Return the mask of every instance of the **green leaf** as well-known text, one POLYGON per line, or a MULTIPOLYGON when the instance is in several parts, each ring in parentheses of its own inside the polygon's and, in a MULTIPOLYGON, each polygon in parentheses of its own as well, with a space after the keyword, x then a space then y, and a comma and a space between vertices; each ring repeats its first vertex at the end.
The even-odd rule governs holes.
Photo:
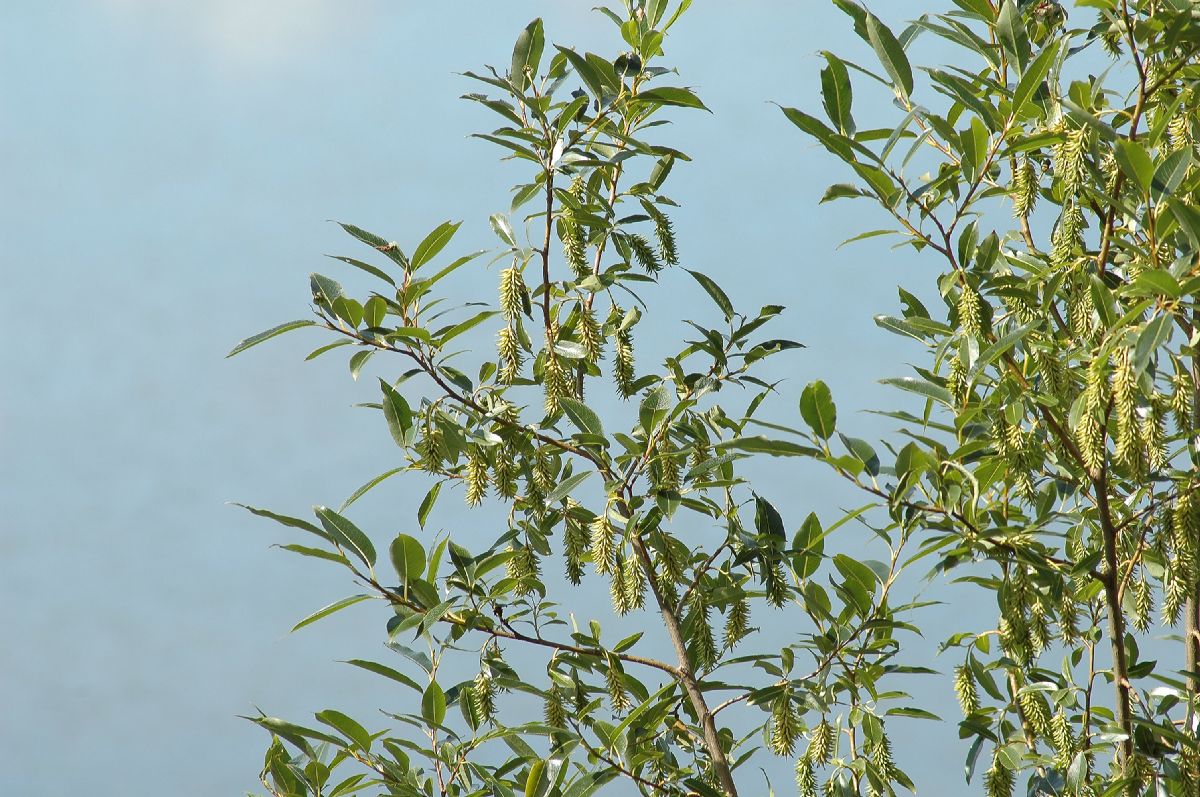
POLYGON ((1166 201, 1169 208, 1192 245, 1193 249, 1200 249, 1200 212, 1189 203, 1169 196, 1166 201))
POLYGON ((563 793, 561 797, 589 797, 599 788, 617 776, 616 770, 612 768, 606 768, 599 771, 586 772, 578 776, 563 793))
POLYGON ((375 597, 373 594, 358 594, 341 599, 322 608, 311 614, 292 627, 291 631, 293 632, 335 613, 345 608, 375 597))
POLYGON ((1143 192, 1148 192, 1151 188, 1155 171, 1153 162, 1146 150, 1139 142, 1126 139, 1119 139, 1116 143, 1115 156, 1123 171, 1137 183, 1143 192))
POLYGON ((371 736, 362 725, 348 716, 335 710, 328 709, 314 714, 317 720, 333 728, 344 735, 353 742, 355 747, 365 751, 369 750, 371 745, 371 736))
POLYGON ((496 213, 490 217, 490 222, 493 230, 497 236, 502 241, 512 247, 516 247, 516 238, 510 222, 503 214, 496 213))
POLYGON ((365 323, 368 328, 381 328, 386 317, 387 309, 387 302, 380 296, 376 295, 369 298, 365 303, 363 317, 365 323))
POLYGON ((565 56, 592 94, 597 97, 603 94, 607 82, 603 75, 599 73, 595 65, 589 62, 587 58, 571 49, 556 45, 556 49, 565 56))
POLYGON ((390 557, 402 584, 408 584, 411 580, 421 578, 426 564, 426 557, 424 548, 420 542, 409 535, 399 534, 392 542, 390 546, 390 557))
POLYGON ((1189 149, 1181 149, 1172 153, 1161 162, 1154 173, 1151 185, 1151 196, 1157 202, 1164 196, 1171 196, 1182 182, 1192 161, 1192 157, 1189 149))
POLYGON ((266 510, 238 503, 232 504, 244 509, 257 516, 268 518, 288 527, 298 528, 307 531, 327 540, 332 541, 329 535, 313 524, 301 519, 279 514, 266 510))
POLYGON ((422 717, 432 725, 440 725, 444 720, 446 712, 446 695, 436 681, 431 681, 422 696, 422 717))
POLYGON ((1133 284, 1134 292, 1143 295, 1164 295, 1173 298, 1179 298, 1181 294, 1181 287, 1176 279, 1170 274, 1164 271, 1149 269, 1139 274, 1133 284))
POLYGON ((396 285, 394 279, 384 271, 372 265, 356 259, 342 256, 332 255, 327 256, 360 269, 394 286, 396 285))
POLYGON ((889 385, 933 399, 952 408, 952 397, 947 389, 929 382, 911 377, 898 377, 879 380, 881 384, 889 385))
POLYGON ((800 528, 793 537, 792 546, 792 566, 799 578, 807 578, 816 572, 822 560, 825 534, 815 513, 810 513, 805 519, 800 528))
POLYGON ((410 441, 410 434, 413 428, 412 413, 408 404, 402 395, 384 380, 380 379, 380 384, 383 395, 382 407, 389 431, 398 446, 405 447, 410 441))
POLYGON ((514 47, 509 76, 510 80, 518 90, 523 92, 530 82, 530 78, 526 74, 527 67, 531 75, 536 75, 544 46, 544 34, 542 18, 536 18, 525 27, 519 35, 514 47))
POLYGON ((427 518, 432 509, 435 504, 440 493, 442 482, 437 482, 430 489, 424 497, 418 509, 417 516, 419 526, 424 529, 427 518))
POLYGON ((373 567, 376 560, 376 551, 368 536, 346 518, 326 506, 317 506, 314 510, 322 525, 336 543, 352 552, 369 567, 373 567))
POLYGON ((1030 42, 1016 0, 1003 0, 997 20, 996 30, 1002 46, 1010 61, 1017 66, 1019 71, 1024 72, 1030 53, 1030 42))
POLYGON ((226 358, 232 357, 260 343, 292 330, 309 326, 315 326, 316 322, 309 320, 297 320, 282 324, 247 338, 238 343, 226 356, 226 358))
POLYGON ((974 382, 987 366, 1010 350, 1032 330, 1038 326, 1040 322, 1032 322, 1011 330, 986 348, 979 356, 968 373, 968 380, 974 382))
POLYGON ((310 285, 314 303, 332 313, 334 302, 343 295, 343 289, 338 282, 317 273, 311 273, 310 278, 310 285))
POLYGON ((822 381, 818 380, 806 385, 800 400, 800 411, 804 420, 821 439, 829 439, 834 431, 836 423, 836 408, 831 396, 830 388, 822 381))
POLYGON ((604 430, 599 416, 584 403, 571 397, 562 397, 559 401, 565 413, 579 430, 585 434, 604 435, 604 430))
POLYGON ((349 362, 349 369, 352 380, 356 381, 366 363, 375 353, 375 349, 366 349, 355 353, 351 358, 349 362))
POLYGON ((886 72, 906 97, 913 92, 913 79, 911 67, 901 45, 889 28, 885 25, 873 14, 866 16, 866 29, 869 41, 886 72))
POLYGON ((344 555, 322 549, 296 544, 287 544, 276 546, 282 549, 307 557, 316 558, 340 564, 349 567, 351 563, 344 555))
POLYGON ((1138 336, 1134 351, 1133 363, 1135 372, 1140 372, 1146 367, 1152 354, 1169 340, 1173 330, 1173 325, 1174 318, 1169 314, 1161 314, 1151 319, 1145 326, 1138 336))
POLYGON ((856 130, 851 114, 852 102, 852 86, 847 68, 844 62, 832 53, 822 52, 828 65, 820 72, 823 106, 830 121, 838 131, 845 135, 852 135, 856 130))
POLYGON ((387 471, 373 478, 358 488, 339 508, 339 512, 344 512, 347 508, 372 489, 379 484, 392 476, 405 470, 405 467, 398 467, 387 471))
POLYGON ((449 341, 473 328, 488 319, 497 315, 499 311, 484 311, 450 328, 438 337, 437 344, 440 347, 444 347, 449 341))
POLYGON ((545 501, 548 504, 552 504, 568 496, 572 490, 589 477, 593 471, 585 471, 580 473, 575 474, 564 480, 553 490, 546 496, 545 501))
POLYGON ((679 87, 658 87, 642 91, 636 96, 639 101, 652 102, 662 105, 667 105, 705 110, 709 110, 691 90, 679 87))
POLYGON ((439 253, 450 241, 461 225, 461 222, 454 222, 446 221, 439 225, 424 238, 413 253, 411 267, 414 271, 429 261, 439 253))
POLYGON ((1058 42, 1054 41, 1045 48, 1024 72, 1013 94, 1013 114, 1019 114, 1022 107, 1033 98, 1041 85, 1058 53, 1058 42))
POLYGON ((733 305, 725 293, 716 282, 701 272, 688 269, 685 269, 704 289, 723 312, 726 320, 732 319, 734 313, 733 305))
POLYGON ((422 692, 423 688, 412 678, 394 669, 372 661, 358 659, 355 659, 344 662, 377 674, 395 681, 411 688, 418 692, 422 692))
POLYGON ((774 456, 799 456, 816 457, 821 456, 822 452, 815 448, 780 440, 772 439, 760 435, 758 436, 746 436, 735 438, 718 443, 713 447, 720 450, 732 449, 749 453, 762 453, 774 456))

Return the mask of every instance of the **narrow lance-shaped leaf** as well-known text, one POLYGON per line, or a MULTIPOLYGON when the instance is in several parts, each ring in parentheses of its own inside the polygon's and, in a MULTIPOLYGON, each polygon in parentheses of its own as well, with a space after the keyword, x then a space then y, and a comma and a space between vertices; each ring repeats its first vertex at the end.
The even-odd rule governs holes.
POLYGON ((542 18, 536 18, 527 25, 519 35, 514 46, 510 69, 510 81, 522 92, 529 85, 531 76, 537 73, 541 56, 544 46, 544 32, 542 18))
POLYGON ((433 230, 423 239, 414 252, 411 261, 411 268, 415 270, 429 261, 439 253, 449 242, 461 225, 461 222, 455 222, 445 221, 433 230))
POLYGON ((247 338, 238 343, 226 356, 226 358, 232 357, 260 343, 292 330, 317 325, 314 321, 306 319, 287 322, 247 338))
POLYGON ((911 95, 913 88, 913 79, 911 67, 902 47, 890 29, 871 13, 866 19, 866 27, 869 40, 886 72, 905 96, 911 95))

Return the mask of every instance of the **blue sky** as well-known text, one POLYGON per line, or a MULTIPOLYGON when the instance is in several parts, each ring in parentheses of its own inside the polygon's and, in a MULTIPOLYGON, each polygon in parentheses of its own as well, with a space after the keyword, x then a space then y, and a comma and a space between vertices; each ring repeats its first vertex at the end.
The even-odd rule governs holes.
MULTIPOLYGON (((386 364, 354 384, 340 358, 300 362, 319 339, 298 334, 228 362, 222 356, 241 337, 307 312, 309 271, 337 272, 321 254, 355 252, 329 219, 347 220, 401 241, 415 241, 445 217, 466 221, 453 246, 464 251, 493 244, 486 217, 503 208, 520 173, 487 144, 466 137, 493 124, 481 109, 457 97, 476 88, 455 73, 508 61, 513 39, 530 18, 543 15, 551 41, 606 52, 620 43, 587 1, 476 3, 65 0, 5 5, 0 16, 0 130, 2 274, 0 320, 9 344, 0 350, 0 625, 6 636, 0 651, 0 792, 8 794, 234 795, 254 788, 265 737, 235 715, 262 709, 298 719, 329 706, 365 717, 392 697, 336 661, 375 654, 383 636, 379 612, 349 613, 295 635, 285 633, 298 618, 351 590, 339 575, 269 548, 286 535, 225 505, 236 500, 298 514, 315 503, 338 504, 363 481, 395 464, 395 449, 376 417, 350 405, 375 398, 370 385, 386 364)), ((672 141, 695 160, 675 170, 670 186, 685 264, 718 277, 741 309, 777 302, 789 308, 774 332, 810 346, 777 367, 784 395, 776 411, 790 420, 801 386, 817 377, 831 384, 844 422, 866 437, 889 427, 857 411, 888 401, 874 380, 902 374, 919 353, 873 326, 870 317, 896 308, 896 284, 931 286, 934 265, 875 241, 838 250, 838 242, 883 221, 864 205, 816 203, 827 184, 846 177, 768 101, 817 110, 821 48, 862 53, 846 19, 830 3, 697 3, 669 40, 668 57, 714 112, 677 115, 672 141)), ((852 500, 815 468, 762 469, 759 491, 777 499, 791 527, 812 509, 829 518, 852 500)), ((961 749, 952 724, 901 744, 904 761, 927 793, 961 784, 961 749)), ((682 336, 682 319, 710 312, 703 294, 684 274, 665 278, 647 337, 682 336)), ((354 518, 383 538, 403 529, 421 492, 397 479, 359 503, 354 518)), ((479 267, 457 289, 486 300, 496 275, 479 267)), ((920 692, 953 719, 948 683, 928 681, 920 692)), ((886 103, 868 99, 857 108, 861 126, 885 122, 886 103)), ((892 22, 916 11, 909 3, 876 2, 876 11, 892 22)), ((945 615, 933 608, 926 645, 936 644, 945 615)))

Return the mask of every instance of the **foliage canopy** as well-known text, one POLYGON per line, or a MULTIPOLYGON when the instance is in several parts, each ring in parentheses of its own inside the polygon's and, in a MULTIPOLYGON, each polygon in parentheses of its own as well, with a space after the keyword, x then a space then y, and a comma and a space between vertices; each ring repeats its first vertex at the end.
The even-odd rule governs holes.
POLYGON ((346 567, 362 591, 304 618, 298 628, 365 600, 386 602, 392 662, 350 661, 409 692, 411 709, 377 731, 333 709, 317 713, 320 730, 265 716, 251 718, 273 734, 261 779, 271 794, 509 795, 583 797, 617 778, 648 794, 736 795, 760 754, 794 757, 800 794, 889 794, 914 785, 892 756, 888 721, 897 716, 937 719, 897 691, 899 634, 919 628, 918 604, 897 593, 897 575, 919 562, 933 578, 966 580, 996 599, 996 622, 963 626, 941 646, 957 657, 953 685, 962 708, 968 779, 981 775, 988 796, 1027 794, 1194 795, 1200 790, 1196 697, 1200 648, 1200 455, 1198 451, 1200 171, 1196 166, 1200 15, 1189 0, 1079 0, 1072 9, 1048 0, 956 0, 949 14, 923 16, 897 33, 853 0, 835 0, 874 59, 869 67, 823 52, 821 117, 787 107, 784 116, 851 170, 857 181, 830 186, 824 200, 865 200, 893 223, 888 232, 938 266, 935 291, 900 288, 900 315, 877 315, 878 326, 913 340, 924 358, 911 374, 882 380, 902 391, 886 414, 900 422, 902 446, 844 435, 829 387, 815 380, 798 397, 801 430, 756 418, 775 388, 755 375, 759 362, 801 344, 763 335, 783 307, 740 313, 711 275, 682 268, 666 183, 686 154, 663 142, 663 114, 706 108, 661 62, 665 37, 687 6, 656 0, 604 12, 625 43, 615 58, 548 45, 540 19, 520 32, 508 69, 466 74, 482 88, 466 97, 501 117, 500 127, 479 137, 502 148, 523 174, 507 213, 491 216, 501 263, 497 300, 485 308, 446 309, 438 283, 484 253, 446 257, 459 223, 442 223, 410 249, 347 223, 342 228, 376 253, 376 262, 338 257, 377 280, 378 290, 357 299, 325 275, 311 276, 314 318, 281 325, 241 342, 233 354, 298 327, 319 326, 336 337, 311 356, 350 345, 353 376, 376 354, 397 355, 398 377, 380 381, 377 407, 403 464, 365 484, 339 511, 317 506, 314 522, 249 508, 320 540, 285 548, 346 567), (435 481, 414 515, 423 530, 443 490, 458 492, 501 529, 487 546, 455 535, 397 535, 383 552, 343 512, 388 476, 415 470, 435 481), (863 492, 869 503, 825 527, 814 513, 792 528, 744 476, 748 459, 813 458, 863 492), (634 362, 645 282, 695 279, 713 304, 657 368, 634 362), (567 596, 586 578, 606 583, 615 613, 638 620, 641 631, 617 640, 567 596), (855 89, 894 101, 895 127, 859 130, 853 112, 855 89), (879 561, 839 554, 831 536, 852 522, 873 531, 879 561), (909 60, 924 35, 955 47, 954 66, 915 69, 909 60), (607 389, 630 401, 630 412, 604 412, 594 396, 607 389), (494 355, 468 343, 477 327, 497 330, 494 355), (939 296, 943 306, 927 308, 917 293, 939 296))

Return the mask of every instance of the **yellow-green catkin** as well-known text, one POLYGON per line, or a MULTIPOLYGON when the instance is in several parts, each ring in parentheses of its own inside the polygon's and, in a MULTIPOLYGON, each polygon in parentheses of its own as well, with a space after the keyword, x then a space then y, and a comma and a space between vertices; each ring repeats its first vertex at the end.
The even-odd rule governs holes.
POLYGON ((819 765, 827 764, 833 756, 835 739, 832 725, 823 717, 810 733, 809 743, 805 754, 805 758, 819 765))
POLYGON ((1134 629, 1140 632, 1145 632, 1149 628, 1154 607, 1153 592, 1150 584, 1143 575, 1139 580, 1134 583, 1134 611, 1130 618, 1130 622, 1134 629))
POLYGON ((658 260, 657 254, 648 240, 642 235, 635 233, 630 233, 625 237, 630 249, 639 266, 649 274, 656 274, 664 268, 658 260))
POLYGON ((506 564, 508 576, 516 582, 514 592, 521 596, 527 595, 534 591, 534 584, 540 574, 540 564, 534 551, 528 545, 510 545, 512 553, 506 564))
POLYGON ((724 627, 724 646, 726 650, 730 650, 749 633, 750 606, 747 600, 743 598, 735 601, 731 606, 724 627))
POLYGON ((503 315, 507 320, 513 320, 522 312, 527 296, 527 290, 520 271, 515 265, 502 271, 500 276, 499 299, 500 308, 503 315))
POLYGON ((1038 196, 1038 177, 1036 167, 1030 158, 1024 156, 1015 162, 1010 189, 1010 194, 1012 198, 1014 216, 1018 218, 1027 218, 1035 206, 1038 196))
POLYGON ((597 318, 593 308, 587 303, 581 302, 579 306, 579 317, 578 334, 586 356, 589 362, 595 363, 603 359, 604 334, 600 323, 597 318))
POLYGON ((493 483, 497 493, 501 498, 510 499, 516 496, 517 489, 517 472, 515 452, 510 444, 506 443, 499 448, 493 461, 493 483))
POLYGON ((1176 151, 1194 148, 1194 143, 1191 124, 1190 113, 1191 104, 1185 101, 1176 114, 1168 123, 1167 132, 1171 150, 1176 151))
POLYGON ((496 686, 490 674, 486 672, 480 672, 474 680, 471 687, 470 698, 477 714, 482 721, 491 721, 495 716, 495 710, 496 686))
POLYGON ((580 522, 573 518, 568 518, 565 523, 564 542, 565 576, 574 585, 580 585, 584 571, 584 560, 588 553, 589 543, 589 535, 580 522))
POLYGON ((644 607, 646 585, 643 573, 635 556, 631 556, 627 558, 618 558, 618 562, 611 581, 610 587, 614 609, 616 613, 623 616, 634 610, 644 607))
POLYGON ((1054 165, 1055 177, 1060 181, 1063 199, 1073 199, 1078 196, 1086 170, 1086 154, 1088 143, 1087 127, 1067 128, 1063 141, 1056 145, 1054 152, 1054 165))
POLYGON ((1132 352, 1127 348, 1121 348, 1113 355, 1112 386, 1112 408, 1116 421, 1114 455, 1117 461, 1136 472, 1140 472, 1141 450, 1136 417, 1136 401, 1137 387, 1132 364, 1132 352))
POLYGON ((993 760, 991 767, 987 771, 984 779, 985 793, 988 797, 1011 797, 1015 784, 1015 777, 1013 772, 1005 767, 997 755, 993 760))
POLYGON ((798 759, 795 766, 797 786, 799 797, 818 797, 818 786, 813 762, 805 756, 798 759))
POLYGON ((662 210, 648 203, 643 203, 653 221, 655 229, 655 235, 658 245, 658 252, 661 262, 668 266, 679 265, 677 245, 672 222, 662 210))
POLYGON ((594 567, 599 574, 604 575, 612 573, 615 563, 614 527, 605 512, 594 517, 590 527, 590 551, 594 567))
POLYGON ((717 649, 714 636, 709 619, 711 609, 704 598, 703 591, 698 588, 693 591, 690 600, 689 625, 693 626, 693 659, 698 669, 706 669, 714 664, 717 658, 717 649))
POLYGON ((1043 737, 1048 736, 1050 732, 1050 714, 1044 698, 1039 692, 1026 690, 1018 693, 1018 703, 1026 720, 1037 735, 1043 737))
POLYGON ((1157 471, 1166 465, 1167 458, 1165 421, 1166 399, 1156 394, 1140 414, 1138 431, 1140 444, 1146 455, 1148 468, 1152 471, 1157 471))
POLYGON ((446 455, 445 443, 443 433, 436 421, 431 418, 427 417, 423 425, 423 434, 417 445, 417 450, 421 457, 421 467, 428 472, 439 472, 446 455))
POLYGON ((795 748, 796 741, 800 733, 799 719, 789 694, 785 690, 772 704, 771 727, 769 743, 772 752, 779 756, 791 756, 795 748))
POLYGON ((1058 222, 1052 233, 1051 240, 1051 262, 1058 267, 1065 267, 1073 262, 1082 245, 1082 234, 1084 223, 1083 213, 1077 202, 1073 200, 1065 200, 1058 222))
POLYGON ((609 654, 607 658, 607 666, 605 670, 606 684, 612 706, 614 711, 621 712, 627 710, 631 705, 625 686, 623 675, 620 665, 615 656, 609 654))
POLYGON ((500 361, 499 373, 499 380, 505 384, 510 384, 519 377, 523 361, 522 353, 516 332, 511 326, 504 326, 497 335, 497 350, 500 361))
POLYGON ((981 330, 981 304, 980 297, 970 285, 963 285, 957 303, 958 318, 960 328, 964 334, 974 337, 979 335, 981 330))
POLYGON ((969 384, 967 378, 967 369, 958 357, 954 357, 950 361, 947 379, 947 387, 956 405, 963 406, 967 403, 969 384))
POLYGON ((552 727, 562 729, 566 728, 566 698, 555 688, 551 688, 544 698, 544 706, 543 711, 546 724, 552 727))
POLYGON ((480 445, 472 445, 469 450, 466 464, 463 471, 463 479, 466 487, 465 494, 466 503, 471 506, 476 506, 480 504, 487 493, 488 483, 488 463, 486 454, 480 445))
POLYGON ((1196 584, 1198 575, 1197 559, 1198 537, 1200 533, 1200 498, 1196 494, 1196 485, 1181 483, 1178 488, 1179 492, 1172 512, 1172 541, 1175 552, 1175 575, 1187 586, 1196 584))
MULTIPOLYGON (((878 737, 869 741, 867 752, 868 759, 874 766, 876 771, 884 782, 891 782, 896 769, 892 753, 890 741, 885 731, 881 729, 878 737)), ((876 788, 873 782, 868 781, 868 794, 872 797, 882 797, 883 792, 876 788)))
POLYGON ((559 339, 559 330, 557 324, 553 324, 546 330, 546 346, 544 350, 543 385, 545 399, 544 404, 546 415, 556 415, 561 409, 560 400, 570 395, 571 389, 570 372, 554 348, 559 339))
MULTIPOLYGON (((583 279, 591 273, 587 260, 587 243, 585 229, 572 207, 564 205, 560 213, 561 231, 565 261, 577 279, 583 279)), ((577 177, 572 183, 570 191, 576 202, 582 202, 584 194, 584 184, 581 177, 577 177)))
POLYGON ((965 664, 955 668, 954 690, 964 716, 969 716, 979 710, 980 703, 976 683, 969 667, 965 664))
POLYGON ((1182 431, 1191 430, 1194 396, 1196 391, 1194 382, 1191 375, 1188 371, 1180 369, 1173 376, 1171 380, 1172 391, 1169 400, 1170 409, 1175 418, 1176 428, 1182 431))
POLYGON ((1057 767, 1064 770, 1071 764, 1075 750, 1075 742, 1073 733, 1066 715, 1060 711, 1055 714, 1051 720, 1051 728, 1050 739, 1055 752, 1054 759, 1057 767))

